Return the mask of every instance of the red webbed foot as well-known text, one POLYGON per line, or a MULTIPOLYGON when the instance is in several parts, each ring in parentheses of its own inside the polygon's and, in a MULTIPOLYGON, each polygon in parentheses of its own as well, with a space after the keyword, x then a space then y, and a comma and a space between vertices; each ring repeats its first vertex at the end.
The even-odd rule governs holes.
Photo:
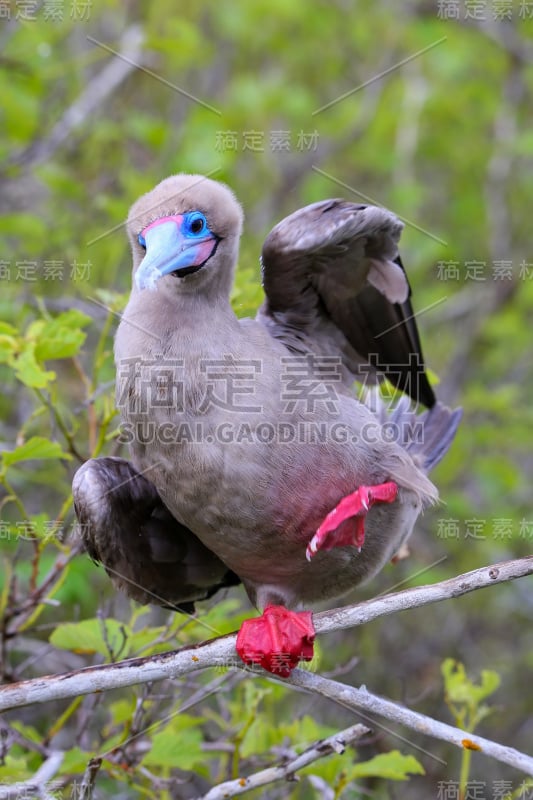
POLYGON ((357 491, 343 498, 338 504, 325 518, 307 547, 306 556, 309 561, 318 550, 329 550, 335 547, 348 545, 355 546, 360 550, 364 542, 364 518, 372 505, 376 502, 382 502, 391 503, 396 499, 398 490, 397 484, 391 481, 386 483, 370 486, 360 486, 357 491), (343 526, 341 530, 337 530, 344 520, 351 520, 352 524, 343 526))
POLYGON ((280 605, 267 605, 261 617, 245 620, 242 624, 237 637, 236 650, 245 664, 257 663, 269 672, 287 678, 299 661, 310 661, 313 657, 313 645, 315 634, 311 611, 293 612, 280 605))

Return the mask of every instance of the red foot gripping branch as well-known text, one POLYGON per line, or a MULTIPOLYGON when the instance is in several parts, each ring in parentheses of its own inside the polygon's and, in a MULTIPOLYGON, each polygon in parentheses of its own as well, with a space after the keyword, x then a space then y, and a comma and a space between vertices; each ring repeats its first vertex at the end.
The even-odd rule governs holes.
MULTIPOLYGON (((313 646, 315 632, 310 611, 294 612, 277 605, 270 605, 265 608, 262 616, 243 622, 238 634, 236 648, 239 655, 246 664, 257 663, 269 672, 287 678, 300 660, 310 661, 313 656, 313 646)), ((329 550, 337 546, 353 545, 360 550, 364 542, 364 516, 375 502, 392 503, 396 498, 398 489, 394 481, 372 486, 362 486, 355 492, 347 496, 328 514, 308 546, 306 553, 308 560, 320 549, 329 550), (341 523, 353 517, 354 526, 351 530, 334 533, 341 523)))
POLYGON ((239 655, 246 664, 257 663, 270 672, 287 678, 300 660, 310 661, 313 657, 313 645, 315 634, 311 611, 294 612, 277 605, 270 605, 265 608, 262 617, 246 620, 242 623, 237 639, 236 648, 239 655))

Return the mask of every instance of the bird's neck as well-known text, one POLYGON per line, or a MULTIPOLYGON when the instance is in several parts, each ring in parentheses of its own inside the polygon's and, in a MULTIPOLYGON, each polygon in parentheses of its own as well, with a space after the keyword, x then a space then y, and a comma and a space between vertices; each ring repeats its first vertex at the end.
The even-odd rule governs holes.
POLYGON ((239 337, 239 326, 230 304, 229 298, 237 252, 230 252, 220 256, 217 264, 207 265, 198 273, 183 279, 167 276, 157 282, 155 289, 138 289, 134 287, 117 333, 115 351, 117 358, 140 357, 161 354, 179 358, 182 352, 188 354, 202 352, 204 347, 208 349, 226 337, 231 341, 239 337))
POLYGON ((208 342, 219 341, 218 333, 230 340, 239 334, 239 326, 227 297, 219 295, 213 298, 208 295, 191 292, 177 294, 173 296, 165 292, 144 290, 133 293, 123 315, 117 334, 115 344, 115 352, 118 359, 161 355, 174 357, 203 351, 208 342))

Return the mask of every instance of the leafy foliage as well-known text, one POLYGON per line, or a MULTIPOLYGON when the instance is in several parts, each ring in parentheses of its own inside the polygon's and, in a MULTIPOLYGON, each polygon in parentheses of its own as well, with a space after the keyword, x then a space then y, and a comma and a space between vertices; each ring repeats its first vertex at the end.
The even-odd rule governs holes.
MULTIPOLYGON (((496 672, 489 670, 482 670, 478 686, 468 678, 463 664, 452 659, 446 659, 442 665, 445 689, 445 698, 448 706, 454 717, 455 725, 468 732, 474 732, 480 722, 493 711, 490 707, 482 701, 492 694, 500 685, 500 677, 496 672)), ((464 796, 468 790, 468 780, 472 752, 479 748, 471 740, 464 738, 463 743, 463 755, 460 780, 460 790, 464 796)))
MULTIPOLYGON (((406 222, 401 249, 412 284, 427 361, 440 380, 439 393, 447 402, 463 404, 465 417, 458 440, 435 476, 445 504, 424 516, 412 541, 412 558, 387 569, 356 597, 372 596, 396 584, 430 582, 482 564, 530 552, 533 533, 529 478, 532 441, 530 332, 533 282, 529 217, 533 139, 526 123, 530 111, 532 22, 513 5, 512 20, 496 21, 490 30, 473 20, 445 18, 444 3, 409 2, 400 11, 389 0, 346 2, 259 0, 239 6, 220 0, 179 8, 169 0, 148 4, 112 0, 103 6, 75 3, 53 20, 47 2, 22 15, 23 3, 0 3, 12 13, 0 35, 2 194, 0 277, 1 537, 4 567, 0 585, 2 675, 5 681, 161 651, 235 629, 250 611, 239 589, 203 606, 195 618, 133 607, 113 594, 106 575, 81 554, 73 529, 70 484, 73 471, 88 457, 119 453, 113 395, 112 334, 129 290, 129 256, 122 227, 130 202, 164 176, 177 171, 209 173, 230 183, 244 204, 246 227, 233 301, 238 316, 252 315, 261 301, 258 255, 265 232, 287 212, 323 197, 370 198, 395 210, 406 222), (131 64, 111 54, 129 46, 140 28, 144 39, 131 64)), ((78 785, 90 757, 103 757, 96 788, 102 796, 174 798, 186 784, 189 796, 200 795, 213 783, 257 770, 351 722, 352 717, 261 680, 243 681, 232 671, 84 698, 8 718, 0 768, 0 782, 31 779, 50 750, 67 750, 57 777, 57 791, 66 797, 78 785)), ((525 750, 532 697, 516 688, 528 684, 532 664, 531 599, 522 586, 506 586, 458 601, 371 624, 356 634, 332 634, 320 653, 320 671, 342 671, 346 681, 366 681, 382 694, 399 695, 437 717, 444 712, 438 664, 445 656, 460 660, 483 676, 477 687, 457 662, 445 661, 446 697, 461 722, 525 750), (495 687, 494 669, 501 675, 503 713, 487 716, 484 700, 495 687)), ((371 790, 377 799, 399 796, 390 781, 409 779, 410 798, 436 796, 438 782, 455 776, 454 768, 431 759, 398 752, 395 735, 376 728, 373 740, 307 768, 300 784, 272 788, 250 796, 356 798, 371 790)), ((468 775, 490 782, 508 774, 473 756, 468 775)), ((450 760, 444 745, 432 745, 436 756, 450 760)))

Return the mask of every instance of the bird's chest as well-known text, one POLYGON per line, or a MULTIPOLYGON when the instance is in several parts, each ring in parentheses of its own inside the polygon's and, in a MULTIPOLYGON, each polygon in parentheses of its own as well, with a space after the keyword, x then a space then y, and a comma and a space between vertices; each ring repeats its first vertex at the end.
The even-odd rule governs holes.
POLYGON ((213 418, 217 421, 239 421, 262 413, 280 398, 278 361, 265 367, 265 361, 246 348, 232 348, 222 345, 207 349, 169 348, 162 353, 149 353, 117 362, 117 384, 116 401, 123 420, 141 422, 148 420, 161 423, 170 420, 177 424, 194 419, 209 423, 213 418))
POLYGON ((191 351, 184 354, 143 357, 117 364, 117 403, 122 419, 122 441, 128 445, 137 468, 145 470, 160 492, 168 497, 173 493, 180 497, 181 517, 190 517, 192 510, 204 506, 203 517, 219 523, 227 513, 228 502, 223 497, 234 497, 246 492, 251 479, 256 487, 260 477, 255 472, 268 472, 271 449, 265 441, 261 427, 265 406, 271 404, 272 382, 265 382, 259 360, 246 355, 230 355, 222 350, 209 353, 191 351))

